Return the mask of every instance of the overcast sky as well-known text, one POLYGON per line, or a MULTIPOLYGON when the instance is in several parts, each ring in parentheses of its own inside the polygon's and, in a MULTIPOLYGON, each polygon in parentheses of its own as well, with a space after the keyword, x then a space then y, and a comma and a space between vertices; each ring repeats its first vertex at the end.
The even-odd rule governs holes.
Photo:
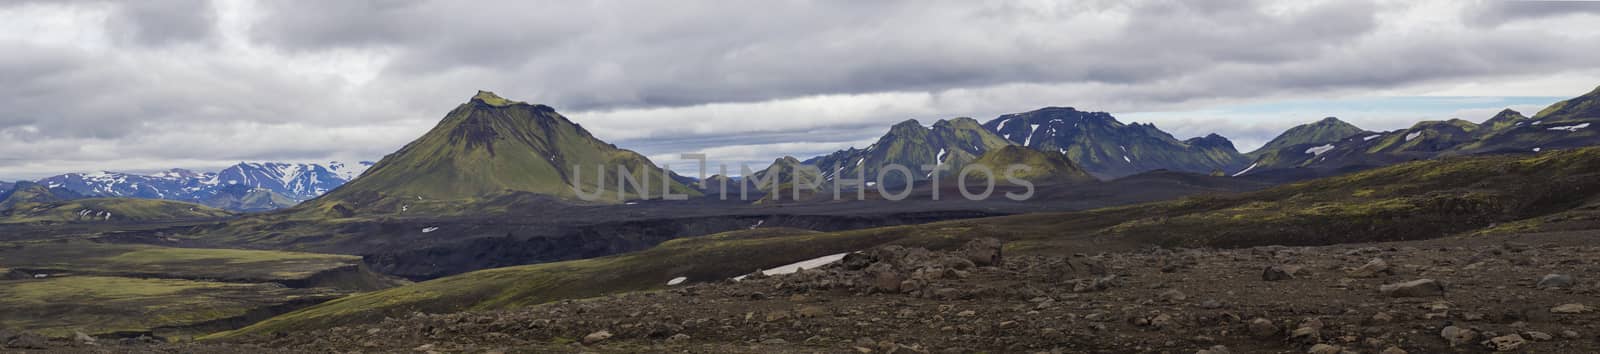
POLYGON ((548 104, 609 142, 647 154, 663 164, 679 153, 704 152, 724 162, 765 161, 788 154, 803 158, 854 145, 863 148, 895 122, 969 116, 982 120, 1050 105, 1110 112, 1125 121, 1151 122, 1181 138, 1219 132, 1247 151, 1293 125, 1337 115, 1373 131, 1403 128, 1420 119, 1485 119, 1503 107, 1532 111, 1600 84, 1600 2, 1361 1, 795 1, 297 1, 127 1, 13 0, 0 3, 0 179, 18 179, 89 170, 148 171, 176 167, 207 169, 242 161, 376 160, 423 133, 448 111, 483 88, 513 99, 548 104))

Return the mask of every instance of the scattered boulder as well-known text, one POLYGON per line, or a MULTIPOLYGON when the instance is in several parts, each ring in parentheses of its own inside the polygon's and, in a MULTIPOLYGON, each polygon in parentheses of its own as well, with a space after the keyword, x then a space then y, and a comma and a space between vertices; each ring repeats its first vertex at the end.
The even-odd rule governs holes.
POLYGON ((1278 281, 1294 279, 1308 274, 1303 266, 1285 265, 1274 265, 1265 268, 1262 274, 1262 279, 1266 281, 1278 281))
POLYGON ((1570 330, 1563 330, 1561 333, 1562 337, 1568 339, 1581 339, 1582 335, 1576 331, 1570 330))
POLYGON ((1380 258, 1375 258, 1362 266, 1350 272, 1349 275, 1356 278, 1373 278, 1382 275, 1393 275, 1394 273, 1391 266, 1387 262, 1380 258))
POLYGON ((1280 332, 1282 330, 1271 321, 1263 318, 1257 318, 1252 320, 1251 320, 1248 326, 1249 333, 1256 338, 1269 338, 1277 336, 1280 332))
POLYGON ((983 267, 990 266, 998 266, 1002 264, 1002 250, 1003 244, 999 239, 993 238, 980 238, 968 242, 960 251, 963 256, 977 266, 983 267))
POLYGON ((1550 334, 1545 332, 1534 331, 1530 331, 1525 333, 1529 339, 1536 341, 1549 341, 1554 340, 1554 336, 1550 334))
POLYGON ((1428 297, 1443 296, 1445 291, 1443 284, 1432 279, 1420 279, 1402 283, 1381 285, 1379 291, 1386 296, 1399 298, 1404 297, 1428 297))
POLYGON ((1548 274, 1541 278, 1536 284, 1536 288, 1541 289, 1565 289, 1570 288, 1575 285, 1576 282, 1574 278, 1568 275, 1558 274, 1548 274))
POLYGON ((1216 345, 1206 349, 1204 349, 1196 352, 1196 354, 1233 354, 1226 346, 1220 345, 1216 345))
POLYGON ((1309 354, 1340 354, 1345 350, 1341 347, 1327 344, 1320 343, 1311 347, 1307 352, 1309 354))
POLYGON ((97 340, 95 337, 89 335, 79 331, 74 331, 74 342, 85 345, 89 345, 96 344, 97 340))
POLYGON ((1453 326, 1448 326, 1440 331, 1440 336, 1449 343, 1451 347, 1456 347, 1460 345, 1470 343, 1477 338, 1478 334, 1475 330, 1453 326))
POLYGON ((586 345, 590 345, 602 342, 609 339, 613 337, 613 335, 610 331, 604 330, 600 330, 587 335, 582 339, 582 343, 586 345))
POLYGON ((1159 296, 1162 300, 1170 302, 1180 302, 1188 299, 1187 295, 1180 291, 1175 289, 1160 293, 1159 296))
POLYGON ((1591 312, 1593 311, 1593 309, 1583 304, 1564 304, 1551 309, 1550 312, 1556 314, 1579 314, 1591 312))
POLYGON ((1502 336, 1496 337, 1480 343, 1488 349, 1499 352, 1505 352, 1517 350, 1526 344, 1526 340, 1518 334, 1510 334, 1502 336))
POLYGON ((1381 351, 1379 354, 1409 354, 1408 352, 1398 347, 1391 346, 1381 351))

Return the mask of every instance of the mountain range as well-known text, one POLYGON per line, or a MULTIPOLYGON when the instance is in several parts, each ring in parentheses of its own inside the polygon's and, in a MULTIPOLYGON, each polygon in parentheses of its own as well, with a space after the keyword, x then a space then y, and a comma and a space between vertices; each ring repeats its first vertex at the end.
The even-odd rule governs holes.
POLYGON ((371 163, 346 164, 341 162, 330 162, 325 164, 305 163, 250 163, 242 162, 217 172, 199 172, 183 169, 174 169, 152 174, 112 172, 69 173, 40 179, 35 182, 65 198, 126 198, 171 200, 189 202, 232 211, 262 211, 288 207, 328 192, 359 176, 371 163))
POLYGON ((9 189, 0 193, 0 223, 57 222, 149 221, 154 220, 199 219, 227 216, 229 212, 196 204, 165 200, 126 198, 86 198, 64 189, 52 188, 33 182, 17 182, 9 189))
POLYGON ((1600 145, 1600 130, 1590 127, 1600 121, 1600 88, 1587 94, 1554 104, 1530 118, 1509 108, 1480 123, 1459 119, 1419 122, 1409 128, 1385 132, 1367 132, 1333 118, 1293 128, 1267 146, 1251 154, 1257 157, 1251 165, 1232 174, 1238 176, 1269 176, 1274 175, 1323 176, 1390 165, 1402 162, 1452 156, 1498 153, 1536 153, 1547 150, 1600 145))
MULTIPOLYGON (((1027 112, 1002 115, 981 124, 973 118, 942 119, 925 126, 914 119, 895 124, 873 144, 800 160, 788 156, 752 176, 766 184, 786 186, 793 182, 797 167, 817 168, 824 186, 838 178, 854 179, 858 174, 875 183, 884 166, 896 164, 912 168, 909 178, 897 173, 885 173, 885 185, 920 182, 934 177, 920 167, 937 165, 952 173, 997 149, 1018 146, 1065 157, 1066 166, 1058 166, 1051 156, 1026 158, 1048 169, 1081 172, 1106 180, 1155 170, 1252 177, 1284 181, 1332 175, 1421 159, 1487 153, 1524 153, 1600 144, 1600 133, 1589 126, 1600 121, 1600 90, 1552 105, 1530 118, 1508 108, 1480 124, 1460 119, 1420 122, 1409 128, 1385 132, 1371 132, 1333 117, 1290 128, 1255 151, 1240 153, 1228 139, 1216 134, 1181 140, 1149 123, 1122 123, 1108 113, 1080 111, 1069 107, 1049 107, 1027 112)), ((316 198, 302 209, 348 215, 358 210, 376 213, 402 213, 424 207, 447 213, 459 204, 488 201, 521 193, 577 200, 574 183, 589 191, 607 190, 599 196, 610 201, 653 198, 664 189, 680 195, 701 195, 692 178, 668 174, 640 154, 604 142, 548 106, 508 100, 483 90, 449 113, 433 130, 375 164, 316 164, 242 163, 212 174, 176 169, 151 175, 106 172, 62 175, 43 179, 37 182, 68 197, 119 197, 179 200, 235 211, 259 211, 283 208, 316 198), (618 193, 622 180, 613 166, 627 166, 631 183, 618 193), (608 166, 600 176, 588 166, 608 166)))

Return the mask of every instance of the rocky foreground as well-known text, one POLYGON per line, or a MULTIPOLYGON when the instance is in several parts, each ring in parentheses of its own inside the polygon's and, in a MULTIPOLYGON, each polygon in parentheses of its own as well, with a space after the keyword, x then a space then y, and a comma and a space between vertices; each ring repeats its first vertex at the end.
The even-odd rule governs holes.
POLYGON ((1600 272, 1600 246, 1588 246, 1596 233, 1585 233, 1305 248, 1270 247, 1230 250, 1150 250, 1136 253, 1001 256, 998 240, 978 240, 959 251, 941 252, 891 246, 857 252, 834 264, 789 275, 750 278, 740 282, 692 283, 665 290, 560 302, 512 311, 422 314, 365 325, 214 342, 165 344, 80 338, 76 342, 48 341, 8 331, 0 344, 67 352, 429 352, 452 353, 642 352, 963 353, 967 352, 1372 353, 1522 352, 1599 353, 1600 300, 1591 277, 1600 272))

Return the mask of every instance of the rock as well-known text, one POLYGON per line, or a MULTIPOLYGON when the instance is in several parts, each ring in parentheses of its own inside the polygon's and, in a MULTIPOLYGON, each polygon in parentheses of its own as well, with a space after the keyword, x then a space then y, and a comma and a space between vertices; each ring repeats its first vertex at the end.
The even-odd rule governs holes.
POLYGON ((1163 300, 1170 302, 1179 302, 1183 301, 1187 299, 1187 295, 1182 292, 1178 290, 1174 289, 1175 290, 1169 290, 1158 295, 1163 300))
POLYGON ((797 311, 798 316, 805 318, 814 318, 826 316, 828 315, 828 311, 825 307, 817 306, 805 306, 797 311))
POLYGON ((1379 258, 1375 258, 1362 266, 1350 272, 1349 275, 1356 278, 1372 278, 1381 275, 1393 275, 1393 271, 1390 265, 1385 261, 1379 258))
POLYGON ((1591 312, 1594 310, 1582 304, 1564 304, 1551 309, 1550 312, 1556 314, 1579 314, 1591 312))
POLYGON ((1073 292, 1079 293, 1100 291, 1108 289, 1116 285, 1118 281, 1117 275, 1107 275, 1107 276, 1089 279, 1082 279, 1078 280, 1074 283, 1073 292))
POLYGON ((28 332, 16 333, 10 340, 3 342, 4 347, 19 349, 47 349, 49 345, 49 341, 46 337, 36 334, 28 332))
POLYGON ((965 311, 961 311, 956 314, 957 317, 972 317, 976 315, 976 312, 972 310, 963 310, 965 311))
POLYGON ((1320 328, 1309 326, 1302 326, 1292 331, 1290 335, 1290 339, 1306 343, 1313 343, 1321 341, 1321 337, 1320 328))
POLYGON ((1470 343, 1477 338, 1478 334, 1476 331, 1455 326, 1447 326, 1440 332, 1440 336, 1448 342, 1453 347, 1455 347, 1464 344, 1470 343))
POLYGON ((79 331, 74 331, 74 342, 81 344, 95 344, 98 340, 94 337, 79 331))
POLYGON ((413 348, 413 351, 422 352, 432 352, 436 346, 432 344, 425 344, 420 346, 413 348))
POLYGON ((1529 339, 1536 341, 1549 341, 1554 340, 1554 336, 1548 333, 1544 332, 1530 331, 1525 333, 1529 339))
POLYGON ((1149 320, 1149 325, 1155 328, 1173 328, 1175 324, 1173 317, 1167 314, 1159 314, 1149 320))
POLYGON ((1394 316, 1387 312, 1381 312, 1374 314, 1370 319, 1371 324, 1386 324, 1391 323, 1395 321, 1394 316))
POLYGON ((968 242, 960 251, 963 256, 977 266, 983 267, 990 266, 998 266, 1002 264, 1002 250, 1003 244, 999 239, 993 238, 980 238, 968 242))
POLYGON ((1581 334, 1575 331, 1571 330, 1563 330, 1561 333, 1562 337, 1568 339, 1580 339, 1582 338, 1581 334))
POLYGON ((1272 321, 1262 318, 1257 318, 1250 321, 1248 328, 1251 335, 1257 338, 1269 338, 1277 336, 1281 330, 1272 321))
POLYGON ((690 340, 692 337, 686 334, 679 333, 674 335, 665 340, 669 343, 675 343, 684 342, 690 340))
POLYGON ((1326 344, 1319 343, 1311 347, 1307 352, 1309 354, 1339 354, 1344 351, 1342 347, 1326 344))
POLYGON ((1196 354, 1231 354, 1231 351, 1225 346, 1221 345, 1217 345, 1209 348, 1201 350, 1196 352, 1196 354))
POLYGON ((867 280, 873 290, 888 293, 896 293, 900 292, 900 287, 905 279, 901 274, 894 269, 892 265, 888 263, 881 262, 873 264, 865 269, 867 280))
POLYGON ((1383 294, 1390 297, 1424 297, 1443 296, 1445 291, 1444 285, 1432 279, 1420 279, 1402 283, 1382 285, 1379 290, 1383 294))
POLYGON ((1276 265, 1267 267, 1263 270, 1262 277, 1263 281, 1278 281, 1294 279, 1293 270, 1288 268, 1292 266, 1278 266, 1276 265))
POLYGON ((1514 351, 1520 348, 1526 344, 1526 340, 1518 334, 1510 334, 1503 336, 1495 337, 1481 343, 1483 345, 1488 349, 1500 352, 1514 351))
POLYGON ((613 337, 612 333, 606 330, 601 330, 589 334, 582 338, 582 344, 589 345, 598 343, 609 339, 613 337))
POLYGON ((785 345, 789 343, 787 341, 780 338, 772 338, 761 341, 762 344, 769 345, 785 345))
POLYGON ((765 322, 775 322, 785 320, 790 318, 790 315, 788 311, 775 311, 773 312, 769 312, 765 317, 765 322))
POLYGON ((1541 289, 1565 289, 1570 288, 1575 285, 1576 282, 1574 278, 1568 275, 1558 274, 1548 274, 1541 278, 1536 285, 1536 288, 1541 289))
POLYGON ((1400 348, 1391 346, 1381 351, 1379 354, 1409 354, 1408 352, 1400 348))

